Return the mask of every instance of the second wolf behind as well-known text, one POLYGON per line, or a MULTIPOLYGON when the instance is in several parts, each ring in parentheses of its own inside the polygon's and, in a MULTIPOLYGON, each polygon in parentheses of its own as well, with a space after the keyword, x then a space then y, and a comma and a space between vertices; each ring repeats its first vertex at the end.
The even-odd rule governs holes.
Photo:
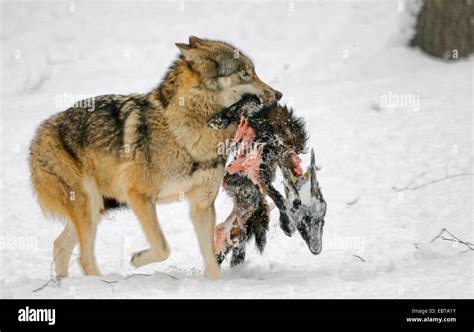
POLYGON ((65 220, 65 229, 55 241, 53 251, 56 276, 67 277, 71 254, 76 244, 80 245, 80 263, 85 275, 99 275, 94 252, 97 228, 102 214, 110 208, 126 205, 131 208, 141 224, 151 248, 134 253, 130 261, 136 267, 168 259, 170 249, 158 221, 155 204, 175 201, 184 196, 190 202, 190 216, 196 232, 205 267, 205 276, 214 279, 218 278, 219 272, 214 253, 215 200, 224 174, 225 156, 219 155, 218 146, 235 135, 236 125, 220 130, 210 130, 206 124, 213 115, 241 99, 245 93, 256 94, 264 104, 280 100, 282 94, 267 85, 259 79, 249 58, 227 43, 190 37, 188 44, 176 44, 181 54, 170 68, 159 86, 148 93, 127 95, 107 95, 94 98, 95 108, 92 112, 85 107, 74 107, 54 115, 41 124, 31 144, 29 163, 33 188, 43 212, 65 220))

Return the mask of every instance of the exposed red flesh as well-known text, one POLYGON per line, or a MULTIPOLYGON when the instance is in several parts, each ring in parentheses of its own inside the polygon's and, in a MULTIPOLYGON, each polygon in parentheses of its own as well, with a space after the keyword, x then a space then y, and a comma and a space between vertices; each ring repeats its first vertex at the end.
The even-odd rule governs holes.
POLYGON ((233 246, 238 240, 243 230, 244 223, 239 218, 235 209, 234 209, 224 222, 216 226, 214 233, 214 246, 216 254, 226 254, 227 248, 233 246))
POLYGON ((216 226, 214 233, 214 241, 215 249, 216 253, 223 253, 228 245, 232 245, 233 242, 230 236, 230 231, 234 222, 237 220, 237 216, 234 210, 231 213, 224 222, 216 226))
POLYGON ((246 141, 254 141, 255 139, 255 131, 249 125, 249 123, 248 118, 242 115, 240 121, 239 125, 237 129, 236 134, 234 138, 234 142, 236 142, 242 139, 246 141))
POLYGON ((253 146, 256 138, 256 134, 253 128, 249 126, 248 118, 241 116, 241 118, 234 141, 235 142, 241 141, 237 157, 228 167, 226 171, 230 174, 238 173, 242 173, 248 176, 252 181, 255 184, 261 188, 260 180, 260 165, 262 161, 261 156, 264 144, 258 144, 257 146, 253 146))
POLYGON ((260 165, 262 162, 262 153, 264 144, 257 144, 249 153, 245 154, 241 154, 228 166, 227 171, 230 174, 238 173, 242 173, 246 175, 255 185, 261 187, 260 170, 260 165))
POLYGON ((289 152, 290 154, 290 160, 292 164, 292 171, 295 176, 299 177, 303 176, 303 171, 301 165, 302 159, 297 155, 295 151, 291 149, 289 152))
MULTIPOLYGON (((238 153, 236 157, 226 169, 229 174, 239 173, 244 174, 256 185, 263 191, 263 187, 261 183, 260 172, 260 166, 262 162, 262 153, 265 143, 255 144, 256 135, 255 131, 249 124, 248 118, 242 116, 233 142, 241 141, 238 153)), ((238 217, 234 209, 224 222, 216 226, 214 239, 215 250, 217 254, 223 254, 229 246, 233 246, 243 228, 243 223, 238 217)), ((290 148, 289 153, 292 173, 298 177, 303 176, 303 171, 301 165, 302 160, 294 150, 290 148)), ((275 207, 270 205, 269 210, 275 207)), ((224 183, 224 189, 226 189, 226 183, 224 183)))

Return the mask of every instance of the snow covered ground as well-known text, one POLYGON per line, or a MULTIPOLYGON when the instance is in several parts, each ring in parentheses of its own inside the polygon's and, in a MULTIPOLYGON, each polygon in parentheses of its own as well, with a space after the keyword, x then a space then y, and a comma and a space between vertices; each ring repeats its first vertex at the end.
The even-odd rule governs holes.
MULTIPOLYGON (((461 244, 440 239, 430 243, 443 227, 465 241, 474 241, 473 222, 472 58, 446 63, 405 46, 410 34, 409 6, 400 7, 399 1, 242 2, 136 2, 29 1, 20 3, 2 2, 1 27, 2 62, 1 123, 0 298, 417 298, 473 298, 473 253, 461 244), (228 40, 251 56, 262 79, 285 94, 282 101, 293 106, 298 114, 305 116, 318 162, 322 167, 318 177, 328 204, 322 254, 312 256, 299 234, 288 239, 279 228, 277 211, 273 213, 268 245, 262 257, 249 247, 246 265, 232 269, 224 262, 221 281, 204 280, 198 247, 185 202, 157 207, 161 223, 172 250, 172 256, 165 262, 135 269, 128 263, 132 252, 148 247, 139 225, 132 212, 118 212, 103 220, 99 228, 96 256, 104 277, 84 277, 79 267, 76 248, 69 279, 37 290, 51 278, 52 245, 63 226, 43 217, 31 193, 27 163, 28 147, 35 129, 41 121, 84 97, 110 93, 145 92, 156 85, 177 53, 174 43, 186 41, 189 35, 228 40)), ((231 209, 231 201, 222 193, 217 200, 218 220, 222 221, 231 209)))

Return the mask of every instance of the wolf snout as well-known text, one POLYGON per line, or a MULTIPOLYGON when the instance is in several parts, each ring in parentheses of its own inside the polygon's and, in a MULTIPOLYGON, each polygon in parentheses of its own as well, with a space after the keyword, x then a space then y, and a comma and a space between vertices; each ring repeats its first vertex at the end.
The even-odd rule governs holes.
POLYGON ((266 91, 263 95, 259 96, 260 100, 262 104, 267 105, 276 103, 281 99, 283 95, 280 91, 274 90, 270 91, 266 91))
POLYGON ((279 91, 275 91, 275 97, 276 101, 278 101, 282 98, 283 94, 279 91))
POLYGON ((314 247, 309 246, 309 249, 312 254, 317 255, 321 253, 322 249, 322 245, 320 242, 320 244, 314 247))

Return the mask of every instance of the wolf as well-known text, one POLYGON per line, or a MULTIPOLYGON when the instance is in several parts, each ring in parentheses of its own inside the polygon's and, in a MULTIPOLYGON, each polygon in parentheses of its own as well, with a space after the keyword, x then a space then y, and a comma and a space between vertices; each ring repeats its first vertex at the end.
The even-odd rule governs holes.
POLYGON ((94 250, 97 227, 102 215, 112 208, 128 206, 139 220, 150 247, 132 255, 131 264, 137 267, 166 260, 170 254, 169 246, 158 222, 156 205, 187 198, 190 205, 190 218, 194 226, 204 264, 205 277, 219 279, 219 270, 214 253, 215 201, 224 173, 225 157, 218 147, 233 137, 236 131, 236 125, 219 130, 209 130, 207 123, 212 116, 241 99, 246 94, 256 95, 263 104, 270 104, 279 100, 283 95, 258 78, 252 60, 229 43, 190 36, 188 43, 176 43, 181 54, 170 67, 159 85, 148 93, 124 95, 106 95, 95 97, 93 112, 82 106, 74 106, 49 118, 40 125, 31 143, 29 161, 33 190, 44 213, 65 220, 64 230, 54 242, 53 251, 56 277, 67 277, 71 252, 78 243, 80 248, 80 264, 85 275, 99 275, 94 250))
POLYGON ((241 120, 232 146, 235 156, 227 167, 223 182, 225 190, 233 200, 235 206, 228 218, 216 227, 216 256, 220 264, 232 249, 231 267, 240 264, 245 258, 245 244, 254 235, 257 248, 261 254, 265 246, 269 220, 270 208, 264 197, 269 196, 280 212, 280 226, 287 236, 291 236, 297 228, 313 254, 319 254, 326 207, 324 199, 316 180, 314 153, 312 149, 311 165, 304 175, 299 154, 306 150, 306 144, 308 137, 303 119, 296 116, 292 110, 277 104, 266 106, 260 104, 258 98, 246 95, 237 103, 217 114, 209 122, 209 127, 216 129, 224 128, 233 122, 241 120), (283 172, 286 200, 273 186, 277 166, 283 172), (311 179, 311 194, 300 196, 308 187, 309 179, 311 179))

